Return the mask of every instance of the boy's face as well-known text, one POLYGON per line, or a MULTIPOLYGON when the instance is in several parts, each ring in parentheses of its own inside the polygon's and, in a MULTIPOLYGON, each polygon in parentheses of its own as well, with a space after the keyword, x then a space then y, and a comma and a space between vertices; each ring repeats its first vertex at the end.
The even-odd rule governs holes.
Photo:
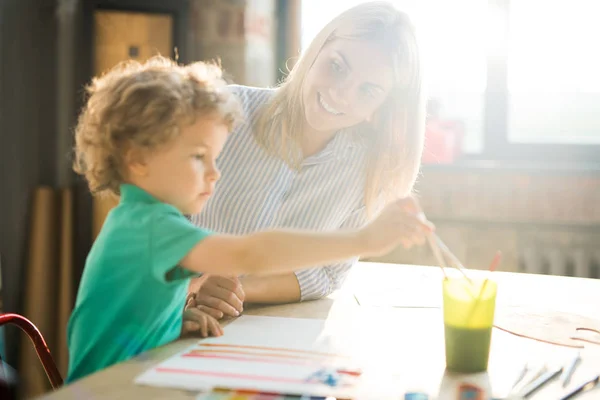
POLYGON ((176 207, 184 214, 195 214, 201 211, 205 203, 212 193, 215 185, 220 176, 214 161, 222 150, 229 133, 226 125, 216 118, 199 117, 195 123, 184 128, 178 137, 165 146, 154 151, 146 160, 145 189, 160 200, 176 207))

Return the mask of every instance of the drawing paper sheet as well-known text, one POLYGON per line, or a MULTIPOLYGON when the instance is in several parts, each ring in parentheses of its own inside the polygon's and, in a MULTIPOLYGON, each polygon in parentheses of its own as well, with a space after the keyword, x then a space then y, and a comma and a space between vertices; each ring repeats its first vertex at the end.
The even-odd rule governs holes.
POLYGON ((362 306, 385 307, 418 308, 442 308, 442 296, 441 279, 437 276, 429 276, 425 274, 421 274, 407 279, 388 282, 379 287, 365 287, 357 289, 354 294, 358 303, 362 306))
POLYGON ((210 390, 217 387, 327 396, 345 396, 352 397, 361 378, 356 372, 360 371, 349 356, 337 353, 335 346, 325 332, 325 320, 250 316, 243 316, 227 326, 222 337, 203 339, 191 347, 159 364, 136 378, 135 382, 139 384, 195 390, 210 390), (333 387, 320 380, 307 383, 307 378, 324 367, 328 367, 335 371, 341 371, 339 384, 333 387))
MULTIPOLYGON (((354 295, 360 306, 377 307, 416 308, 442 308, 442 278, 434 270, 396 280, 391 280, 378 287, 359 287, 354 291, 354 295)), ((502 283, 501 276, 497 275, 492 278, 498 282, 499 287, 496 302, 497 307, 514 307, 527 305, 521 297, 511 296, 516 292, 529 290, 526 286, 516 282, 502 283)), ((472 277, 481 277, 481 271, 468 271, 472 277)), ((534 301, 531 305, 537 304, 534 301)))

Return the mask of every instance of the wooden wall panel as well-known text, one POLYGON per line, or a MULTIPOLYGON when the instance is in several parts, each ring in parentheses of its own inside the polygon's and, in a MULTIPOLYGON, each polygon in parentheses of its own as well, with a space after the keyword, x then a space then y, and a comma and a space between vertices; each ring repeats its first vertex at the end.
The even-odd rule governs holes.
MULTIPOLYGON (((56 178, 55 82, 56 70, 56 39, 55 0, 1 0, 0 5, 0 253, 2 258, 3 304, 4 311, 20 312, 22 303, 24 271, 29 221, 28 217, 35 187, 41 185, 54 185, 56 178)), ((16 346, 10 346, 7 350, 8 361, 16 361, 16 346)), ((7 342, 15 343, 17 331, 10 328, 7 332, 7 342)))
MULTIPOLYGON (((160 54, 166 56, 170 56, 173 44, 172 34, 173 30, 173 16, 166 14, 146 13, 111 10, 96 10, 94 16, 94 74, 99 75, 121 62, 130 59, 144 61, 153 56, 160 54)), ((118 203, 118 199, 111 196, 95 196, 93 202, 92 227, 92 239, 96 238, 108 213, 118 203)))

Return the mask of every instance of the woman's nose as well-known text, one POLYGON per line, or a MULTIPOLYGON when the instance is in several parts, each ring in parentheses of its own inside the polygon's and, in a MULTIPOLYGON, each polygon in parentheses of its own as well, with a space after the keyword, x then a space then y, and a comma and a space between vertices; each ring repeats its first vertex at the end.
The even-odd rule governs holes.
POLYGON ((333 100, 338 104, 345 106, 349 105, 351 89, 348 84, 343 84, 330 91, 330 95, 333 100))

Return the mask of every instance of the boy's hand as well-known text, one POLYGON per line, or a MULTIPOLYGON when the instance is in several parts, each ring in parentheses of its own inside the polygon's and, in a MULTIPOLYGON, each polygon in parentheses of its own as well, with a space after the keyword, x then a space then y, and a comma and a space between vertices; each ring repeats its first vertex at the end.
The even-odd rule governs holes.
POLYGON ((381 213, 377 218, 361 230, 361 235, 366 243, 368 249, 369 255, 377 256, 386 254, 401 243, 405 248, 409 248, 416 244, 420 245, 425 242, 425 235, 434 231, 435 229, 434 225, 426 219, 417 201, 412 197, 408 197, 389 204, 381 213))
POLYGON ((194 285, 199 286, 196 290, 195 295, 195 303, 200 310, 212 316, 213 318, 220 319, 226 316, 236 317, 240 315, 243 310, 243 304, 245 296, 241 283, 237 277, 229 277, 214 275, 205 275, 194 285))
POLYGON ((189 296, 183 314, 183 322, 181 334, 182 337, 199 332, 201 337, 216 336, 220 336, 223 334, 223 330, 219 323, 215 318, 199 309, 196 304, 193 296, 189 296))

